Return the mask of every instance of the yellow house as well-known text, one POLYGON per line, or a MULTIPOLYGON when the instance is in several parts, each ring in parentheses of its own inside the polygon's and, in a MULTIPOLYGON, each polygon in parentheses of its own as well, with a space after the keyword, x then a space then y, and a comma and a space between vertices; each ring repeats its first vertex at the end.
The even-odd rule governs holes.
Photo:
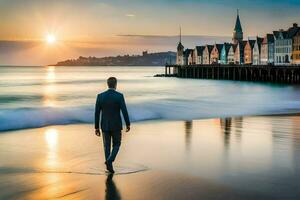
POLYGON ((293 38, 293 43, 292 58, 292 63, 295 64, 300 64, 300 31, 298 31, 298 32, 293 38))

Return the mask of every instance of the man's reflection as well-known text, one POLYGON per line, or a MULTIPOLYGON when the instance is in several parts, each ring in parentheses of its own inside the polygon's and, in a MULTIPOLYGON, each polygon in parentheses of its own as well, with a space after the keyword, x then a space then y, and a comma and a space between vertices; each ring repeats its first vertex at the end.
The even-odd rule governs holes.
POLYGON ((113 180, 113 174, 109 174, 107 177, 106 181, 106 185, 105 198, 107 200, 121 200, 121 197, 119 192, 113 180))
POLYGON ((192 126, 192 121, 185 121, 185 137, 186 149, 189 150, 190 148, 191 142, 192 126))

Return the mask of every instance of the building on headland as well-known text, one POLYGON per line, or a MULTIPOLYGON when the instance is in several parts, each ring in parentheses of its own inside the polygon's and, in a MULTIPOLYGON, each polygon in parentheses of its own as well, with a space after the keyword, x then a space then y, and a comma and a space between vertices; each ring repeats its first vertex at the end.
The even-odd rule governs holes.
POLYGON ((273 31, 273 34, 267 34, 263 39, 257 36, 255 40, 243 40, 243 31, 240 19, 239 10, 237 13, 236 20, 233 32, 232 43, 216 44, 213 45, 197 46, 192 49, 184 49, 181 40, 181 30, 180 28, 179 42, 177 46, 177 53, 176 64, 181 65, 194 65, 205 64, 203 65, 215 64, 256 65, 279 65, 300 64, 300 29, 295 22, 293 26, 286 30, 281 29, 278 31, 273 31))
POLYGON ((229 61, 229 55, 228 55, 231 48, 233 45, 229 43, 224 43, 222 46, 221 54, 220 63, 222 64, 226 64, 233 63, 234 57, 234 53, 232 48, 232 52, 229 53, 233 54, 231 55, 233 60, 231 61, 233 62, 229 61))
POLYGON ((205 47, 206 46, 196 46, 194 50, 193 50, 195 62, 195 64, 203 64, 203 51, 205 47))
POLYGON ((240 20, 239 14, 239 10, 237 10, 237 16, 235 26, 233 33, 233 38, 232 40, 233 44, 237 44, 238 42, 242 42, 243 40, 243 32, 240 20))
POLYGON ((293 38, 293 45, 292 56, 293 64, 300 64, 300 32, 299 30, 293 38))
POLYGON ((203 51, 203 64, 211 64, 210 61, 211 52, 214 46, 212 45, 206 45, 203 51))
POLYGON ((224 44, 214 44, 213 48, 211 52, 210 59, 210 64, 218 64, 220 63, 221 53, 223 45, 224 44))
POLYGON ((274 64, 274 35, 272 34, 267 34, 264 38, 262 43, 261 50, 261 64, 264 65, 269 65, 274 64))
POLYGON ((147 51, 143 51, 142 54, 143 56, 147 56, 148 55, 148 51, 146 50, 147 51))
POLYGON ((253 50, 253 65, 258 65, 262 64, 260 63, 261 57, 261 48, 263 40, 263 38, 257 37, 256 38, 253 50))

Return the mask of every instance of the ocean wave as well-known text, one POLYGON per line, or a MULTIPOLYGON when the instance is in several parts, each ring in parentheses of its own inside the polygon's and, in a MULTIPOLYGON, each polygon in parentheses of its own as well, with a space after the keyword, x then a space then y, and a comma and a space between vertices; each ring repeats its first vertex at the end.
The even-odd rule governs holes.
POLYGON ((40 100, 44 98, 43 95, 27 95, 23 94, 25 95, 20 94, 16 95, 1 95, 0 93, 0 104, 5 104, 13 102, 18 102, 22 101, 24 102, 40 100))
MULTIPOLYGON (((206 101, 190 101, 174 99, 161 99, 156 101, 136 103, 128 105, 129 114, 132 122, 161 119, 166 120, 187 120, 213 118, 222 117, 220 118, 236 116, 257 115, 278 114, 295 113, 299 113, 300 107, 300 102, 286 102, 262 104, 230 104, 230 102, 206 101)), ((65 107, 16 108, 12 109, 0 109, 0 131, 5 131, 29 128, 35 128, 53 125, 61 125, 83 123, 94 123, 94 105, 89 106, 65 107)))
MULTIPOLYGON (((88 123, 94 123, 94 106, 85 106, 83 107, 71 107, 65 108, 57 107, 35 108, 26 108, 8 109, 4 109, 0 110, 0 131, 16 130, 20 129, 31 128, 35 128, 47 126, 52 125, 63 125, 67 124, 88 123)), ((158 114, 150 110, 139 110, 138 108, 133 110, 130 117, 133 122, 160 118, 158 114)))
MULTIPOLYGON (((96 79, 82 80, 78 79, 80 80, 57 80, 50 84, 64 85, 82 84, 86 84, 97 83, 97 84, 106 83, 106 79, 96 79)), ((6 82, 4 81, 0 83, 0 87, 18 87, 23 86, 21 87, 32 86, 36 86, 47 85, 50 83, 48 83, 43 80, 38 80, 40 81, 26 82, 19 81, 17 82, 6 82)), ((130 80, 122 79, 124 80, 120 80, 124 83, 145 83, 145 80, 139 79, 128 79, 130 80)), ((152 77, 154 76, 150 76, 148 77, 152 77)))

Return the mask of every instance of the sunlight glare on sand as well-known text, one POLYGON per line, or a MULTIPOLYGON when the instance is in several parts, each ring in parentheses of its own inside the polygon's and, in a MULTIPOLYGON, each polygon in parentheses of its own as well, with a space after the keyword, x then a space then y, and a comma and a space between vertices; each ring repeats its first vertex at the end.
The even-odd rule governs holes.
POLYGON ((58 137, 58 133, 56 129, 52 128, 48 129, 46 129, 44 137, 47 145, 48 154, 46 162, 47 162, 47 166, 54 167, 57 165, 57 151, 58 137))
POLYGON ((45 139, 49 148, 51 149, 55 149, 55 148, 57 144, 57 131, 58 130, 54 129, 50 128, 52 129, 47 129, 45 133, 45 139))

